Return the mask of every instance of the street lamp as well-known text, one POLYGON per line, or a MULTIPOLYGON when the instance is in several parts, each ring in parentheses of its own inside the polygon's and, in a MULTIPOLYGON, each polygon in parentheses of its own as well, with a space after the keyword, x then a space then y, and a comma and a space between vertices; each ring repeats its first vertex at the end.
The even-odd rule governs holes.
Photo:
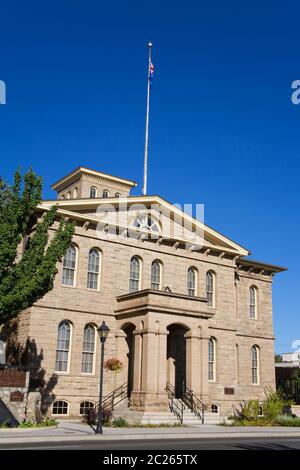
POLYGON ((98 415, 97 426, 95 432, 97 434, 102 434, 103 432, 102 423, 103 425, 103 402, 102 404, 103 398, 103 374, 104 352, 104 344, 107 338, 108 334, 110 330, 103 320, 101 325, 97 329, 99 336, 101 344, 101 351, 100 374, 100 379, 99 402, 98 415))

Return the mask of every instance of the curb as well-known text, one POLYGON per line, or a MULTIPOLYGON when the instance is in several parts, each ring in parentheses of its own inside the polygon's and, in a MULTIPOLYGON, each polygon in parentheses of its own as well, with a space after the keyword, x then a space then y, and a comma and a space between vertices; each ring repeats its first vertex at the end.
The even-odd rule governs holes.
POLYGON ((203 433, 186 435, 186 433, 177 434, 147 434, 113 435, 101 435, 101 436, 93 434, 84 436, 37 436, 24 438, 19 436, 13 439, 9 437, 1 438, 0 444, 29 443, 34 442, 39 443, 44 442, 48 444, 50 443, 63 442, 82 442, 90 440, 101 441, 106 441, 151 440, 155 440, 159 439, 166 440, 181 440, 200 439, 219 438, 221 439, 231 437, 235 437, 239 439, 255 437, 259 438, 290 437, 300 437, 300 431, 296 432, 275 432, 271 433, 261 432, 251 432, 239 434, 235 433, 203 433))
POLYGON ((26 431, 27 432, 31 431, 36 431, 53 429, 57 429, 59 427, 56 425, 54 426, 46 426, 40 427, 22 428, 17 427, 13 428, 0 428, 0 433, 3 432, 13 432, 11 433, 18 432, 22 432, 26 431))

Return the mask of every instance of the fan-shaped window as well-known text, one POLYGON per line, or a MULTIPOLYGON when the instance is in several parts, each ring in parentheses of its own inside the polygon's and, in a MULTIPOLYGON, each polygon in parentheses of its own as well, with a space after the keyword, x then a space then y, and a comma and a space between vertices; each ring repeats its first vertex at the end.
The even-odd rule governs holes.
POLYGON ((89 251, 88 265, 87 282, 87 287, 91 289, 98 289, 99 287, 99 279, 100 259, 100 255, 98 250, 94 248, 89 251))
POLYGON ((85 326, 84 331, 83 343, 82 360, 82 367, 81 369, 82 373, 93 373, 94 362, 95 344, 95 328, 94 326, 89 324, 85 326))
POLYGON ((156 222, 154 218, 149 214, 142 214, 137 217, 136 218, 133 223, 134 226, 143 230, 148 230, 154 232, 158 232, 160 231, 158 222, 156 222))
POLYGON ((56 400, 53 404, 52 414, 55 415, 68 415, 69 406, 68 402, 61 400, 57 401, 56 400))
POLYGON ((255 319, 257 316, 257 291, 256 287, 252 286, 251 286, 249 291, 250 299, 250 317, 251 319, 255 319))
POLYGON ((195 296, 196 294, 196 272, 195 268, 190 267, 188 270, 187 275, 187 285, 188 295, 191 296, 195 296))
POLYGON ((161 286, 161 264, 159 261, 155 260, 156 261, 153 261, 151 268, 151 288, 157 290, 159 290, 161 286))
POLYGON ((259 351, 257 346, 253 346, 251 349, 252 361, 252 384, 258 384, 259 382, 259 351))
POLYGON ((97 196, 97 188, 93 186, 90 188, 90 198, 96 198, 97 196))
POLYGON ((55 371, 60 372, 68 372, 69 364, 70 339, 71 333, 71 327, 69 321, 64 321, 59 324, 58 329, 57 339, 56 356, 55 371))
POLYGON ((216 343, 214 338, 210 338, 208 341, 208 380, 213 381, 215 380, 215 361, 215 343, 216 343))
POLYGON ((107 190, 103 190, 102 197, 104 198, 108 198, 109 196, 109 191, 107 190))
POLYGON ((76 262, 76 249, 72 244, 67 250, 64 257, 63 261, 62 282, 63 285, 74 286, 75 282, 76 262))
POLYGON ((115 197, 121 197, 121 193, 117 192, 116 194, 115 192, 115 197))
POLYGON ((215 285, 214 287, 215 282, 214 281, 215 277, 212 271, 208 271, 206 274, 206 292, 208 301, 207 305, 211 307, 214 307, 215 305, 215 285))
POLYGON ((140 269, 141 263, 139 259, 135 256, 131 258, 130 265, 130 279, 129 292, 135 292, 139 290, 140 288, 140 269))
POLYGON ((89 401, 84 401, 80 403, 80 409, 79 414, 81 415, 85 415, 92 409, 94 409, 95 405, 93 402, 89 401))

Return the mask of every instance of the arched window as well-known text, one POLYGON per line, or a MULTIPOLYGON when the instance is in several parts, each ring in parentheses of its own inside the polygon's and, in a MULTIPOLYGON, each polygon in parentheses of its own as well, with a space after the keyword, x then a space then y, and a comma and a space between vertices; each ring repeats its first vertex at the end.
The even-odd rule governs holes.
POLYGON ((146 213, 148 214, 142 214, 137 217, 136 218, 133 223, 133 226, 144 230, 148 230, 154 232, 158 232, 160 231, 158 222, 156 222, 154 218, 150 214, 146 213))
POLYGON ((104 198, 108 198, 109 196, 109 191, 107 190, 103 190, 102 197, 104 198))
POLYGON ((140 266, 141 264, 139 259, 135 256, 131 258, 130 265, 130 277, 129 292, 135 292, 139 290, 140 288, 140 266))
POLYGON ((67 195, 67 199, 71 199, 71 191, 68 191, 67 195))
POLYGON ((99 287, 99 279, 100 259, 100 255, 98 250, 94 248, 89 251, 88 265, 87 282, 87 288, 94 289, 98 289, 99 287))
POLYGON ((115 192, 115 197, 121 197, 121 193, 117 192, 116 194, 115 192))
POLYGON ((76 186, 73 190, 73 198, 77 198, 78 196, 78 189, 76 186))
POLYGON ((76 262, 76 249, 72 244, 67 250, 64 257, 63 262, 62 283, 63 285, 74 286, 75 282, 76 262))
POLYGON ((71 326, 68 321, 64 321, 59 324, 58 329, 57 340, 56 355, 55 372, 68 372, 69 366, 69 356, 70 346, 71 326))
POLYGON ((251 319, 255 319, 257 316, 257 291, 256 287, 252 286, 251 286, 249 291, 250 299, 250 317, 251 319))
POLYGON ((211 412, 213 413, 217 413, 215 414, 219 413, 219 406, 215 404, 212 404, 211 407, 211 412))
POLYGON ((90 198, 96 198, 97 196, 97 188, 93 186, 90 188, 90 198))
POLYGON ((68 402, 61 400, 57 401, 56 400, 53 404, 52 414, 55 415, 68 415, 69 411, 69 406, 68 402))
POLYGON ((196 270, 192 267, 191 266, 188 270, 187 275, 187 287, 188 295, 191 296, 195 296, 196 294, 196 270))
POLYGON ((251 350, 252 360, 252 384, 258 384, 259 382, 259 351, 257 346, 252 346, 251 350))
POLYGON ((151 268, 151 289, 159 290, 161 286, 161 264, 159 261, 155 260, 156 261, 153 261, 151 268))
POLYGON ((84 373, 89 373, 89 374, 93 373, 94 364, 95 342, 95 328, 92 324, 87 324, 84 329, 83 345, 82 358, 82 365, 81 372, 84 373))
POLYGON ((214 338, 210 338, 208 341, 208 380, 213 381, 215 380, 215 361, 216 363, 215 356, 215 343, 216 343, 214 338))
POLYGON ((207 306, 214 307, 215 305, 215 288, 214 283, 215 285, 214 279, 215 277, 212 271, 208 271, 206 274, 206 296, 208 300, 207 306))
POLYGON ((79 414, 81 415, 85 415, 92 409, 94 409, 95 405, 93 402, 89 401, 84 401, 80 403, 80 409, 79 414))
POLYGON ((63 199, 65 199, 65 195, 63 194, 62 193, 61 199, 65 200, 63 199))

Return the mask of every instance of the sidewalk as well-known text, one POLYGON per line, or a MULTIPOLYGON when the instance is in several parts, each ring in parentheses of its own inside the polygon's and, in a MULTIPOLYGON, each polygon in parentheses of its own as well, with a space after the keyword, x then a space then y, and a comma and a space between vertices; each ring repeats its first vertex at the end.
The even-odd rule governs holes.
POLYGON ((54 427, 40 429, 36 428, 18 429, 0 429, 0 444, 9 443, 36 442, 58 442, 62 440, 67 441, 82 441, 94 439, 98 439, 110 441, 114 440, 133 440, 156 439, 187 439, 190 437, 202 439, 207 438, 221 438, 231 437, 238 434, 241 437, 280 437, 287 436, 300 438, 300 428, 286 427, 228 427, 205 424, 201 426, 189 427, 165 428, 104 428, 104 435, 95 435, 92 429, 85 424, 72 421, 60 421, 58 427, 54 427))

